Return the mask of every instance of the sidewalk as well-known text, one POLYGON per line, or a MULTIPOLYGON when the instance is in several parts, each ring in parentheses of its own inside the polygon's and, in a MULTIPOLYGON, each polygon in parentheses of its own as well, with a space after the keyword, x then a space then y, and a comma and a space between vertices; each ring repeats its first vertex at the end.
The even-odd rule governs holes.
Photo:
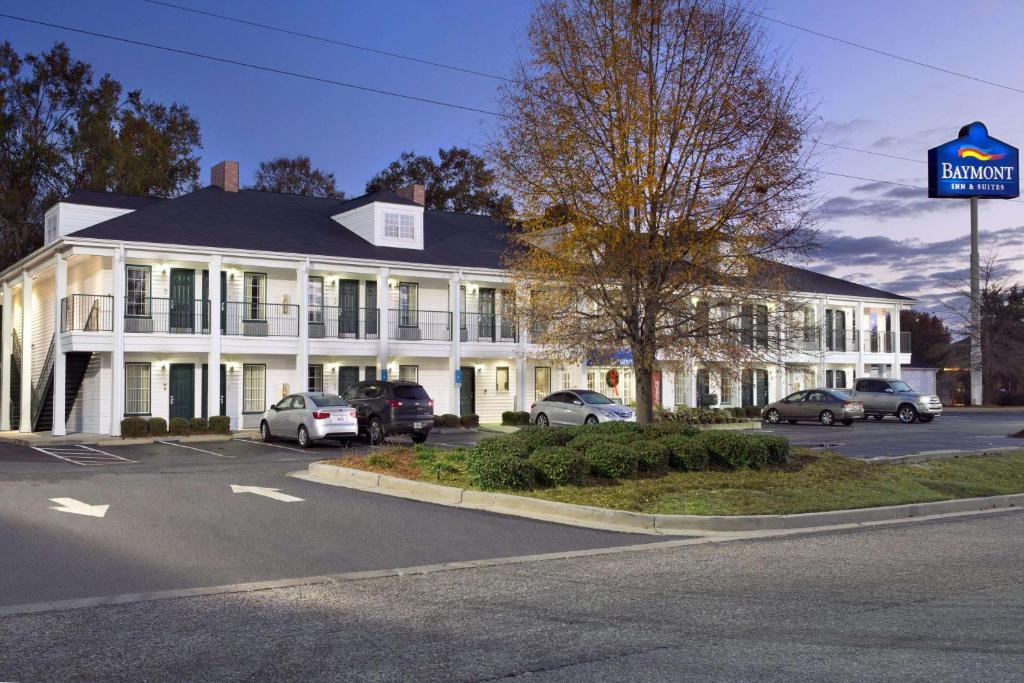
POLYGON ((61 444, 104 445, 104 446, 138 444, 147 444, 160 441, 203 442, 237 439, 259 439, 258 430, 241 430, 226 434, 169 435, 135 438, 123 438, 97 433, 76 433, 56 437, 47 432, 37 432, 23 433, 16 431, 8 431, 0 432, 0 443, 33 447, 43 447, 61 444))

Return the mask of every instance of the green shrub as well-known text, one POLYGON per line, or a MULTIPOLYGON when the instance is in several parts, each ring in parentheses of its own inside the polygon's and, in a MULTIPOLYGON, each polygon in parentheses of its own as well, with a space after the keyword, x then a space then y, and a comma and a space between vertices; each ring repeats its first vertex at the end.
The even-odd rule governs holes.
POLYGON ((169 428, 170 435, 184 435, 188 434, 190 425, 189 420, 181 417, 175 417, 170 419, 169 428))
POLYGON ((601 444, 609 443, 623 445, 615 435, 607 434, 600 434, 584 429, 576 428, 570 435, 576 434, 567 444, 576 451, 584 452, 589 448, 601 444))
POLYGON ((209 419, 209 428, 211 432, 222 434, 226 434, 230 433, 230 418, 226 416, 214 416, 209 419))
POLYGON ((456 428, 461 426, 461 424, 459 416, 452 414, 434 415, 434 423, 435 427, 450 428, 456 428))
POLYGON ((167 421, 160 417, 152 417, 148 419, 148 433, 153 436, 159 436, 166 435, 167 431, 167 421))
POLYGON ((567 429, 536 426, 532 425, 524 426, 524 427, 514 434, 513 437, 526 443, 530 451, 534 450, 541 447, 552 446, 561 446, 566 444, 574 437, 574 433, 567 429))
POLYGON ((196 433, 204 433, 208 431, 209 427, 207 419, 199 417, 200 418, 192 418, 190 425, 191 432, 196 433))
POLYGON ((700 432, 697 428, 689 424, 683 422, 665 421, 659 421, 643 426, 642 434, 645 438, 656 439, 666 436, 672 435, 693 436, 700 432))
POLYGON ((646 472, 662 472, 668 467, 671 450, 667 445, 656 440, 646 440, 636 443, 633 447, 633 451, 636 456, 639 470, 646 472))
POLYGON ((366 458, 366 463, 371 466, 385 469, 389 469, 394 467, 396 463, 395 459, 388 453, 384 452, 376 452, 369 454, 366 458))
POLYGON ((782 436, 767 435, 756 435, 755 437, 764 443, 768 451, 768 465, 783 465, 787 463, 790 455, 790 442, 782 436))
POLYGON ((629 477, 635 475, 638 466, 637 455, 632 447, 606 440, 595 440, 589 444, 582 453, 592 474, 599 477, 615 479, 629 477))
POLYGON ((635 422, 617 421, 611 421, 609 422, 603 422, 593 425, 584 425, 584 427, 593 431, 596 433, 616 435, 636 435, 642 432, 642 426, 635 422))
POLYGON ((486 456, 506 455, 523 459, 527 458, 531 450, 528 443, 523 439, 518 437, 518 434, 495 437, 490 437, 482 439, 477 443, 473 450, 474 453, 486 456))
POLYGON ((148 424, 145 418, 139 417, 126 417, 120 422, 121 435, 125 438, 134 438, 147 436, 149 432, 148 428, 148 424))
POLYGON ((576 450, 563 446, 544 446, 532 452, 528 459, 529 464, 535 469, 539 483, 550 486, 559 486, 569 484, 579 483, 587 471, 588 466, 583 456, 576 450))
POLYGON ((708 431, 693 438, 706 448, 712 464, 731 469, 743 468, 760 469, 766 466, 769 461, 769 451, 767 443, 756 436, 734 432, 708 431))
POLYGON ((745 408, 744 417, 749 418, 756 418, 760 417, 761 412, 762 408, 758 406, 746 406, 745 408))
POLYGON ((475 428, 479 426, 479 416, 475 414, 470 414, 461 416, 460 421, 462 427, 467 428, 475 428))
POLYGON ((702 471, 707 469, 709 464, 709 457, 707 449, 704 443, 698 439, 677 434, 663 437, 657 441, 669 449, 669 466, 673 469, 684 471, 702 471))
POLYGON ((479 445, 467 457, 467 471, 474 486, 486 489, 530 489, 535 481, 535 469, 526 459, 515 454, 489 448, 480 450, 479 445))
POLYGON ((530 413, 525 411, 506 411, 502 413, 502 418, 501 423, 504 425, 517 426, 522 425, 526 425, 530 423, 530 413))

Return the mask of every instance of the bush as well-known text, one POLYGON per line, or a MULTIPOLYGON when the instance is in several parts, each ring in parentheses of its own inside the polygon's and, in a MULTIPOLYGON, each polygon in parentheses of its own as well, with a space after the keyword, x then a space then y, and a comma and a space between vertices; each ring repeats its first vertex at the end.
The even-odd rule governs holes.
POLYGON ((680 422, 688 424, 705 424, 728 423, 738 422, 742 419, 733 416, 731 413, 724 410, 707 408, 693 408, 679 407, 674 412, 665 412, 663 419, 667 421, 680 422))
POLYGON ((139 417, 126 417, 120 422, 121 433, 122 437, 127 438, 143 437, 149 435, 148 424, 145 418, 139 417))
POLYGON ((749 418, 759 418, 761 413, 762 408, 758 406, 746 406, 744 410, 744 417, 749 418))
POLYGON ((567 429, 544 427, 529 425, 524 427, 515 433, 514 437, 526 443, 530 451, 534 450, 541 447, 552 446, 561 446, 565 445, 574 438, 575 433, 567 429))
POLYGON ((502 413, 502 418, 501 423, 504 425, 517 426, 530 424, 530 413, 525 411, 506 411, 502 413))
POLYGON ((730 469, 744 468, 761 469, 769 463, 769 451, 767 443, 757 436, 731 432, 709 431, 700 434, 693 439, 706 448, 711 463, 730 469))
POLYGON ((474 454, 478 454, 482 456, 491 456, 506 455, 526 460, 531 450, 529 444, 523 439, 516 434, 497 437, 490 437, 481 439, 473 449, 474 454))
POLYGON ((684 471, 702 471, 707 469, 709 464, 709 457, 707 449, 703 442, 698 439, 681 435, 670 435, 661 438, 656 442, 663 444, 669 451, 669 466, 673 469, 684 471))
POLYGON ((462 427, 467 428, 475 428, 479 426, 479 416, 475 414, 470 414, 461 416, 460 421, 462 427))
POLYGON ((752 437, 760 440, 765 444, 768 451, 768 465, 783 465, 788 462, 790 453, 790 443, 786 438, 773 435, 759 435, 752 437))
POLYGON ((636 456, 639 470, 646 472, 662 472, 668 467, 671 450, 666 444, 656 440, 647 440, 634 444, 633 449, 636 456))
POLYGON ((214 416, 209 419, 209 428, 211 432, 222 434, 226 434, 230 433, 230 418, 226 416, 214 416))
POLYGON ((634 422, 616 421, 603 422, 593 425, 584 425, 584 429, 588 429, 595 433, 615 435, 636 435, 642 432, 642 426, 634 422))
POLYGON ((544 446, 531 453, 527 461, 535 469, 538 481, 542 484, 550 486, 559 486, 569 484, 579 483, 587 471, 588 466, 583 456, 577 451, 564 446, 544 446))
POLYGON ((470 454, 467 460, 467 471, 473 484, 484 489, 530 489, 535 482, 535 469, 524 457, 492 448, 479 449, 482 442, 470 454))
POLYGON ((190 425, 191 432, 196 433, 204 433, 208 431, 209 427, 207 419, 199 417, 201 418, 192 418, 190 425))
POLYGON ((452 414, 444 414, 439 416, 437 415, 434 416, 434 427, 453 428, 461 427, 461 424, 459 416, 452 414))
POLYGON ((582 452, 591 473, 596 476, 614 479, 629 477, 635 475, 638 466, 637 455, 632 447, 606 440, 595 440, 582 452))
POLYGON ((642 432, 645 438, 656 439, 671 435, 694 436, 700 432, 697 428, 689 424, 683 422, 659 421, 644 426, 642 432))
POLYGON ((170 419, 169 428, 170 435, 185 435, 189 433, 190 422, 186 419, 181 417, 175 417, 170 419))
POLYGON ((150 435, 157 436, 165 435, 167 432, 167 421, 160 417, 151 417, 148 421, 148 432, 150 435))

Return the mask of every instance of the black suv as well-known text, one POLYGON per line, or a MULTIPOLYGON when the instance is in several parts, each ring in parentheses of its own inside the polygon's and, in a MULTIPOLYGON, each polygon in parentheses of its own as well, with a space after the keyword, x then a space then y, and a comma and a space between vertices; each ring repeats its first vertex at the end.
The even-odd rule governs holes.
POLYGON ((386 381, 376 380, 357 383, 346 390, 343 396, 348 403, 356 408, 359 431, 367 435, 372 445, 381 444, 385 437, 395 434, 409 434, 415 443, 424 443, 433 425, 433 401, 421 385, 407 381, 386 381))

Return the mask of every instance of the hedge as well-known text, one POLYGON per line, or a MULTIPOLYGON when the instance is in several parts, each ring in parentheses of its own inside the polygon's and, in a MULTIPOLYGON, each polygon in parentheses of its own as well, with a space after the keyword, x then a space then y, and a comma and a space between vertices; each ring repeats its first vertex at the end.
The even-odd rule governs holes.
POLYGON ((535 469, 537 481, 541 484, 551 486, 559 486, 569 484, 579 483, 587 472, 588 466, 583 456, 576 450, 563 446, 544 446, 531 453, 527 462, 535 469))
POLYGON ((499 450, 489 449, 480 450, 478 445, 467 460, 467 471, 473 484, 484 489, 530 489, 535 481, 535 469, 524 457, 499 450))
POLYGON ((629 446, 606 440, 596 440, 588 444, 583 454, 591 474, 595 476, 614 479, 630 477, 636 474, 638 463, 637 456, 634 449, 629 446))
POLYGON ((502 417, 501 424, 506 425, 517 426, 530 424, 530 413, 525 411, 506 411, 502 413, 502 417))
POLYGON ((185 435, 189 433, 190 423, 187 419, 180 417, 175 417, 170 419, 169 428, 170 435, 185 435))
POLYGON ((732 423, 745 421, 743 419, 736 417, 726 410, 710 408, 679 408, 674 411, 664 413, 662 417, 666 421, 681 422, 689 424, 709 424, 732 423))
POLYGON ((148 424, 146 419, 141 417, 126 417, 120 422, 121 433, 122 437, 126 438, 143 437, 149 434, 148 424))
POLYGON ((160 417, 151 417, 148 421, 148 431, 150 435, 157 436, 165 435, 167 432, 167 421, 160 417))
POLYGON ((222 434, 226 434, 230 433, 230 418, 226 416, 214 416, 209 419, 209 428, 211 432, 222 434))
POLYGON ((472 456, 478 455, 482 457, 501 455, 507 455, 525 460, 529 456, 531 449, 526 441, 516 434, 505 436, 482 438, 473 449, 472 456))
POLYGON ((637 458, 638 466, 640 471, 649 472, 662 472, 669 466, 671 451, 668 445, 658 440, 647 440, 634 444, 633 450, 637 458))
POLYGON ((548 427, 531 426, 524 427, 514 434, 514 437, 526 443, 531 451, 537 448, 548 446, 562 446, 567 444, 574 438, 575 432, 568 429, 555 429, 548 427))
POLYGON ((199 417, 200 418, 192 418, 190 425, 190 431, 194 433, 203 433, 209 430, 209 425, 207 419, 199 417))
POLYGON ((672 469, 684 471, 702 471, 707 469, 709 464, 709 456, 707 448, 699 439, 678 434, 663 437, 657 440, 669 450, 669 465, 672 469))
POLYGON ((693 425, 682 422, 666 421, 658 421, 643 426, 642 433, 646 438, 657 439, 662 437, 671 435, 694 436, 699 433, 699 429, 693 425))
POLYGON ((711 463, 720 466, 730 469, 744 468, 755 469, 760 469, 766 466, 770 461, 768 445, 764 439, 756 436, 729 432, 708 431, 693 438, 706 449, 711 463))
POLYGON ((478 415, 474 414, 469 414, 461 416, 460 421, 462 427, 467 428, 474 428, 479 426, 480 421, 478 415))
POLYGON ((459 416, 452 414, 434 415, 434 427, 441 427, 456 428, 461 426, 461 424, 459 416))

